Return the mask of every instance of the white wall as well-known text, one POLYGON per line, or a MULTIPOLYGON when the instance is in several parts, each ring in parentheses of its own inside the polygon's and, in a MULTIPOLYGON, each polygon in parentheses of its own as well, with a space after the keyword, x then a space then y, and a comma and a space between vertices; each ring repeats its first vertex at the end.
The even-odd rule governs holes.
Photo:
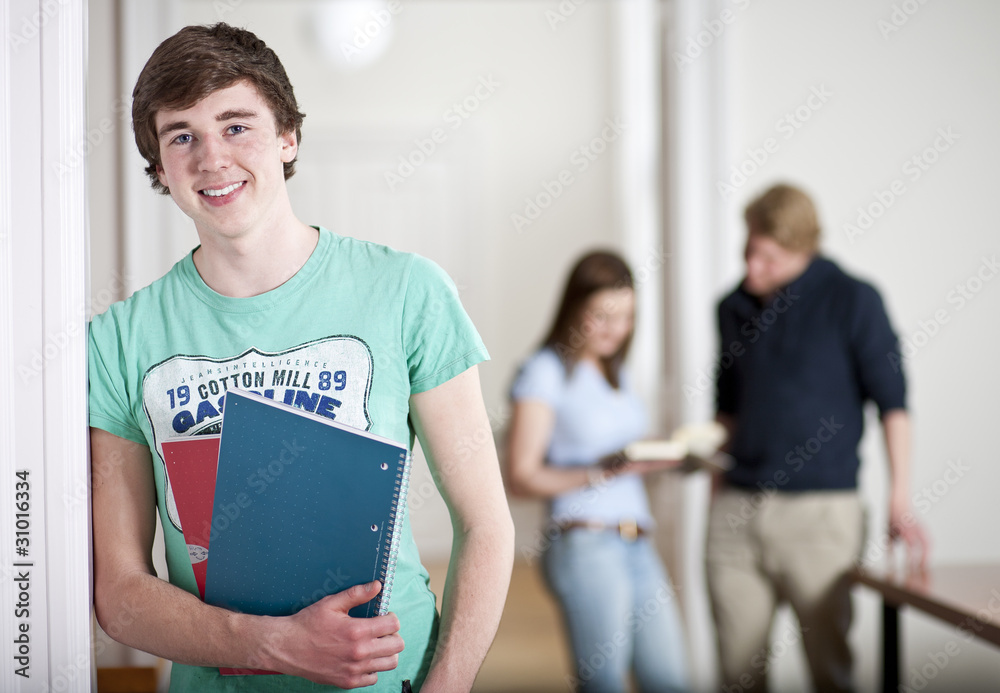
MULTIPOLYGON (((729 72, 723 92, 728 104, 719 136, 730 145, 703 184, 712 186, 726 217, 717 233, 723 246, 717 290, 720 294, 738 279, 743 235, 739 214, 749 198, 780 179, 799 183, 816 197, 824 229, 824 252, 880 289, 904 346, 915 430, 912 489, 917 513, 931 534, 934 563, 1000 560, 1000 547, 989 528, 1000 525, 1000 510, 994 501, 1000 470, 993 459, 996 392, 1000 379, 993 355, 999 334, 1000 280, 993 281, 992 263, 1000 247, 993 200, 1000 141, 995 125, 1000 115, 1000 94, 995 87, 1000 54, 994 31, 1000 22, 1000 5, 983 0, 943 3, 853 0, 836 3, 806 3, 789 0, 716 2, 716 18, 725 9, 732 13, 692 64, 672 64, 678 79, 700 61, 725 54, 729 72), (858 209, 871 207, 876 219, 862 229, 858 209), (968 470, 946 476, 950 461, 968 470), (732 184, 736 191, 719 192, 719 182, 732 184), (745 180, 733 175, 733 165, 746 171, 745 180), (958 286, 966 286, 970 298, 959 298, 958 286)), ((886 466, 875 420, 864 440, 863 491, 871 509, 870 540, 880 537, 886 521, 886 466)), ((924 690, 943 690, 1000 675, 1000 652, 961 641, 961 655, 924 690)), ((909 683, 912 669, 929 663, 927 653, 956 638, 954 630, 920 617, 904 617, 903 681, 909 683)), ((878 659, 876 600, 861 592, 854 636, 863 682, 873 689, 878 659)), ((776 678, 782 690, 801 690, 802 662, 794 653, 776 662, 776 678)), ((869 545, 868 557, 878 558, 878 547, 869 545)), ((695 372, 680 375, 692 382, 695 372)))

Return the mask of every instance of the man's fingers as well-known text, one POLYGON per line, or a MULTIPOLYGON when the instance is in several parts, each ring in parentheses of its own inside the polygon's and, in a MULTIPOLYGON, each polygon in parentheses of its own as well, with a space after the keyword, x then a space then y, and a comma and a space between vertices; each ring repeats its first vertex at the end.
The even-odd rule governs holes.
POLYGON ((371 660, 370 665, 373 672, 381 672, 394 670, 398 665, 398 654, 394 654, 392 655, 371 660))
POLYGON ((909 549, 911 554, 915 554, 916 558, 915 562, 920 571, 925 571, 927 568, 929 549, 929 541, 925 532, 922 527, 917 527, 910 538, 910 542, 909 549))
POLYGON ((889 554, 890 564, 895 563, 892 559, 894 546, 898 542, 903 543, 904 559, 909 572, 923 572, 927 569, 929 553, 929 540, 922 526, 918 525, 909 525, 890 523, 889 528, 889 554))
MULTIPOLYGON (((381 583, 377 581, 355 586, 341 592, 326 597, 317 604, 322 604, 321 608, 334 610, 346 615, 354 607, 366 603, 376 596, 381 588, 381 583)), ((400 626, 398 617, 393 612, 384 615, 367 618, 350 618, 350 628, 355 639, 372 639, 378 641, 398 633, 400 626)), ((391 654, 402 650, 402 639, 397 636, 399 646, 393 641, 387 641, 380 646, 384 649, 378 654, 391 654)))
POLYGON ((374 639, 375 646, 372 652, 372 656, 388 656, 397 654, 403 650, 405 645, 402 637, 398 634, 399 626, 398 620, 394 614, 388 614, 384 616, 367 619, 371 624, 371 634, 374 639))
POLYGON ((356 606, 366 603, 375 597, 381 589, 382 584, 378 581, 371 582, 357 585, 331 596, 338 603, 338 607, 346 611, 356 606))
MULTIPOLYGON (((376 580, 371 582, 357 585, 343 591, 323 598, 327 605, 345 613, 352 608, 366 603, 375 597, 382 588, 382 583, 376 580)), ((377 638, 397 632, 399 628, 399 622, 395 614, 390 613, 383 616, 361 619, 357 620, 365 622, 366 626, 371 628, 370 636, 377 638)))

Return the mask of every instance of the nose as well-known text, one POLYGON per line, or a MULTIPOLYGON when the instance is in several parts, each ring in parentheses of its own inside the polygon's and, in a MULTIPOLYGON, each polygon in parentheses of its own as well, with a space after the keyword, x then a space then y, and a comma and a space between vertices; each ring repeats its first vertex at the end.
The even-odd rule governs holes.
POLYGON ((199 156, 198 160, 199 170, 207 172, 215 171, 227 168, 230 162, 230 158, 227 145, 221 138, 209 137, 205 137, 199 144, 198 150, 199 156))

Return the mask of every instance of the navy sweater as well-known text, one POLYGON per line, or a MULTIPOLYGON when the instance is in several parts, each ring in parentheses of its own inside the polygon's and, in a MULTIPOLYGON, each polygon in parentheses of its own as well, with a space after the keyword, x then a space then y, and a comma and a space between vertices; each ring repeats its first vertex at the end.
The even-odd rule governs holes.
POLYGON ((790 491, 856 489, 859 463, 857 449, 863 430, 865 401, 874 401, 881 413, 905 407, 906 389, 900 363, 898 342, 876 289, 844 273, 835 263, 817 256, 803 273, 765 305, 739 287, 718 303, 720 357, 717 366, 717 412, 735 417, 736 427, 729 448, 737 463, 727 474, 729 484, 746 488, 790 491))

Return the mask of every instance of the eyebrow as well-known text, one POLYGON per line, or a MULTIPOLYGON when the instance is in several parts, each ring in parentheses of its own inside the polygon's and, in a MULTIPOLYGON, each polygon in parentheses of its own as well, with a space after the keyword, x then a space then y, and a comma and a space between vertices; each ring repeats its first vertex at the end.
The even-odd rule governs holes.
MULTIPOLYGON (((234 119, 249 119, 258 118, 258 112, 248 109, 230 109, 220 113, 214 118, 218 122, 222 122, 234 119)), ((159 139, 172 132, 190 128, 190 124, 186 121, 175 121, 166 124, 159 129, 157 133, 159 139)))

